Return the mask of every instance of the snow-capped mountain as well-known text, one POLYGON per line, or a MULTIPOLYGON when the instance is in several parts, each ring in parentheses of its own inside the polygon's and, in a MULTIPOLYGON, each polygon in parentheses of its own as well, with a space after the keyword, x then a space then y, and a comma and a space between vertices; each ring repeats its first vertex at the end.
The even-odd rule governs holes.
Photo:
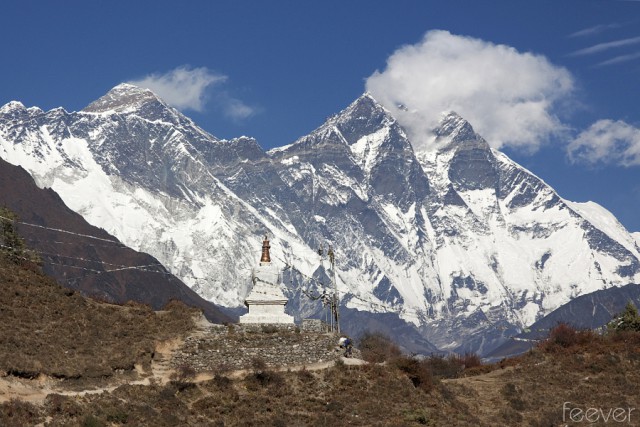
POLYGON ((248 292, 250 272, 258 260, 262 236, 269 233, 274 261, 287 268, 283 276, 292 314, 299 316, 320 315, 321 305, 306 297, 328 284, 328 261, 320 259, 317 248, 331 244, 335 252, 336 278, 343 307, 370 313, 393 313, 440 348, 488 351, 509 335, 576 297, 599 289, 631 283, 640 279, 640 252, 637 241, 607 211, 593 203, 580 204, 563 201, 549 185, 492 148, 456 113, 445 114, 435 132, 437 149, 415 150, 399 123, 367 93, 310 134, 288 145, 265 153, 253 138, 216 139, 149 91, 123 83, 81 111, 70 113, 58 108, 47 112, 12 101, 0 109, 0 157, 29 170, 41 187, 53 187, 70 207, 135 249, 150 253, 207 299, 226 306, 239 306, 248 292))

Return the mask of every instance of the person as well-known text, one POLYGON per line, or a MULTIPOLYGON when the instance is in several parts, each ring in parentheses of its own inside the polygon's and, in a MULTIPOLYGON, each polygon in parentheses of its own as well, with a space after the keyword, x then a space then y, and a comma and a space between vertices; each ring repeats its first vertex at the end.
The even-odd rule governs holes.
POLYGON ((352 351, 352 343, 351 339, 345 336, 342 336, 339 340, 339 344, 340 348, 344 349, 344 357, 351 357, 352 351))

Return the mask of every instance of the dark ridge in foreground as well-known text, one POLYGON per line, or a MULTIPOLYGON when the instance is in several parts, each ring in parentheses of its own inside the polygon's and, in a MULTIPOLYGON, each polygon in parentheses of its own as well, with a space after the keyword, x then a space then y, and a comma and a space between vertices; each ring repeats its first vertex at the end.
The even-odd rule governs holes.
POLYGON ((0 158, 0 206, 5 206, 18 215, 19 221, 40 226, 36 227, 18 223, 18 229, 27 246, 35 250, 41 258, 43 271, 65 287, 80 291, 84 295, 113 303, 124 303, 131 300, 149 305, 157 311, 173 299, 179 300, 188 305, 200 308, 209 320, 216 323, 228 322, 232 319, 211 302, 205 300, 165 269, 154 257, 128 248, 104 230, 93 226, 66 206, 57 193, 50 189, 39 189, 32 178, 23 168, 11 165, 0 158), (79 235, 95 236, 99 239, 88 238, 79 235), (65 233, 51 229, 65 230, 72 233, 65 233))

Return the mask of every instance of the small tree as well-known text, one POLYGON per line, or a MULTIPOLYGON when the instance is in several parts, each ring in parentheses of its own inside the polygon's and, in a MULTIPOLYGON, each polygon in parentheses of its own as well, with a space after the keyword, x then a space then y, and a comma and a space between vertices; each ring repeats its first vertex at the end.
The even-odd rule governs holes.
POLYGON ((16 261, 23 255, 25 248, 24 241, 18 234, 15 227, 15 222, 17 219, 17 215, 5 207, 0 207, 0 222, 1 226, 0 231, 0 247, 3 253, 7 254, 12 260, 16 261))
POLYGON ((640 331, 640 316, 636 307, 632 301, 628 301, 623 311, 612 319, 608 325, 608 330, 619 331, 640 331))
POLYGON ((18 218, 14 212, 5 207, 0 207, 0 253, 4 254, 12 261, 18 263, 25 261, 37 264, 40 263, 40 259, 34 252, 27 249, 23 239, 18 233, 15 225, 18 218))

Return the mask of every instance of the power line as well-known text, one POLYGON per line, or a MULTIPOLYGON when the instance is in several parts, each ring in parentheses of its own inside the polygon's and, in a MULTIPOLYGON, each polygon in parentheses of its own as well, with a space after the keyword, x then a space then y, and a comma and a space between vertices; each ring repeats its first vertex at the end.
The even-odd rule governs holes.
POLYGON ((4 219, 4 220, 27 226, 44 229, 77 236, 87 238, 108 242, 125 247, 127 246, 121 243, 121 242, 90 235, 79 233, 74 232, 67 230, 49 227, 31 223, 15 220, 8 218, 4 217, 0 215, 0 219, 4 219))
MULTIPOLYGON (((145 272, 172 276, 176 276, 168 271, 158 271, 146 269, 150 267, 158 267, 166 269, 164 265, 160 263, 144 265, 137 265, 131 266, 81 258, 48 253, 41 250, 33 249, 28 250, 49 257, 60 257, 79 261, 96 263, 106 266, 114 266, 119 268, 113 269, 105 268, 104 270, 100 270, 49 261, 42 261, 43 263, 84 270, 97 274, 114 272, 125 270, 137 270, 145 272)), ((15 223, 32 227, 43 230, 48 230, 66 234, 110 243, 116 245, 97 245, 88 243, 70 242, 65 242, 40 238, 35 238, 27 237, 27 240, 38 242, 45 241, 49 243, 73 245, 80 245, 92 247, 101 247, 134 250, 120 242, 91 235, 79 233, 59 228, 54 228, 12 219, 0 215, 0 220, 4 220, 15 223)), ((197 280, 207 280, 207 278, 199 277, 192 275, 180 275, 197 280)), ((13 249, 15 248, 1 245, 0 247, 13 249)), ((180 256, 185 259, 194 259, 190 257, 180 256)), ((27 260, 27 258, 20 258, 27 260)))
MULTIPOLYGON (((40 238, 28 236, 23 236, 23 240, 34 242, 45 242, 53 244, 68 245, 79 245, 79 243, 73 241, 67 242, 52 240, 48 240, 40 238)), ((123 245, 123 246, 104 245, 87 243, 82 243, 83 246, 95 248, 104 248, 125 249, 129 249, 129 247, 123 245)))
MULTIPOLYGON (((94 260, 84 258, 67 256, 58 254, 54 254, 38 250, 36 250, 39 254, 54 257, 64 258, 78 260, 86 262, 95 263, 99 264, 125 268, 130 268, 131 266, 121 264, 117 264, 109 263, 104 261, 94 260)), ((160 267, 164 268, 163 264, 155 263, 156 264, 151 264, 139 266, 140 267, 160 267)))
MULTIPOLYGON (((150 267, 157 267, 166 268, 161 264, 135 265, 131 266, 119 264, 108 263, 103 261, 93 260, 82 258, 54 254, 32 249, 27 251, 45 256, 47 260, 40 259, 40 263, 54 265, 67 268, 86 271, 90 273, 96 274, 113 273, 128 270, 133 270, 168 276, 176 276, 168 271, 151 270, 150 267), (83 262, 94 263, 105 266, 105 269, 101 270, 58 262, 54 261, 52 257, 64 258, 83 262), (118 267, 116 268, 108 268, 107 266, 118 267)), ((20 249, 15 247, 0 244, 0 248, 11 249, 20 249)), ((82 278, 86 276, 77 276, 72 278, 67 279, 68 282, 82 278)), ((33 261, 33 259, 21 256, 17 256, 20 260, 33 261)), ((207 279, 189 275, 184 276, 199 280, 205 280, 207 279)))

